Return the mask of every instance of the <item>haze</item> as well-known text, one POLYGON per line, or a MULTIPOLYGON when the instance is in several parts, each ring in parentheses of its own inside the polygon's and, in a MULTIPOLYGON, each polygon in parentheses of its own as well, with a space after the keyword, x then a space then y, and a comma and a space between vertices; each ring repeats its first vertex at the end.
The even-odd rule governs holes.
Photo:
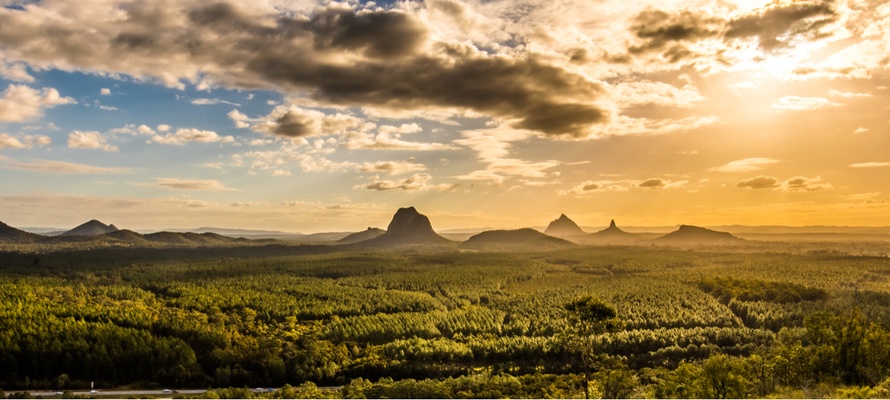
POLYGON ((890 5, 877 1, 564 1, 557 5, 549 1, 306 2, 252 1, 0 1, 0 198, 1 220, 13 226, 71 227, 93 218, 134 229, 210 226, 291 231, 358 230, 387 224, 394 209, 410 204, 426 211, 438 229, 542 225, 564 212, 582 225, 602 226, 615 217, 625 225, 890 225, 890 156, 888 58, 890 42, 890 5))

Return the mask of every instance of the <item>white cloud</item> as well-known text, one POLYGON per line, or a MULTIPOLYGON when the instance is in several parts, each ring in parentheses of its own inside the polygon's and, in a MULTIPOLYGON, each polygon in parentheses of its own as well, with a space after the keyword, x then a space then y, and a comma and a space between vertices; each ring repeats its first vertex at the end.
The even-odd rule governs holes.
POLYGON ((793 111, 802 111, 813 110, 822 108, 838 106, 840 104, 832 102, 825 98, 819 97, 784 96, 774 103, 773 103, 772 108, 780 110, 793 111))
POLYGON ((111 95, 111 90, 108 88, 101 88, 100 91, 100 95, 104 96, 111 95))
POLYGON ((183 190, 197 190, 220 191, 240 191, 237 189, 230 188, 216 180, 199 180, 172 178, 157 178, 154 182, 141 184, 143 186, 156 186, 168 189, 183 190))
POLYGON ((116 174, 129 172, 127 168, 100 167, 77 163, 52 160, 37 159, 26 161, 18 161, 0 156, 0 167, 28 171, 44 173, 65 174, 116 174))
POLYGON ((616 136, 643 135, 662 135, 693 130, 716 124, 720 122, 720 118, 716 116, 694 116, 681 118, 677 119, 673 118, 665 118, 659 119, 639 117, 639 118, 629 117, 625 115, 616 115, 608 123, 595 127, 590 137, 593 138, 604 138, 616 136))
POLYGON ((157 133, 152 129, 146 125, 142 124, 142 125, 129 124, 123 127, 111 129, 107 133, 111 135, 131 135, 136 136, 140 135, 149 136, 155 136, 157 133))
POLYGON ((829 90, 829 95, 833 97, 838 97, 847 99, 858 98, 870 98, 874 96, 869 93, 845 92, 832 89, 833 90, 829 90))
POLYGON ((398 190, 411 192, 416 191, 426 191, 430 190, 443 191, 448 191, 456 189, 459 185, 449 184, 432 185, 428 182, 433 178, 427 174, 415 174, 407 178, 399 180, 385 180, 375 176, 371 178, 371 182, 366 184, 356 185, 355 188, 382 191, 398 190))
POLYGON ((854 134, 858 134, 865 133, 870 131, 870 129, 864 127, 860 127, 853 131, 854 134))
POLYGON ((30 149, 34 147, 42 147, 51 144, 51 138, 43 135, 27 135, 18 137, 3 133, 0 133, 0 149, 8 148, 13 149, 30 149))
POLYGON ((524 160, 509 156, 512 142, 528 140, 535 136, 534 132, 523 130, 517 130, 498 126, 488 129, 462 131, 462 139, 454 140, 455 144, 469 147, 477 153, 477 159, 486 164, 485 171, 479 170, 457 176, 456 179, 467 180, 490 180, 496 183, 501 183, 508 177, 516 177, 538 179, 545 178, 552 175, 548 170, 561 165, 561 162, 555 160, 533 161, 524 160))
POLYGON ((31 83, 35 82, 34 77, 29 74, 24 64, 20 63, 9 63, 5 61, 2 54, 0 54, 0 78, 17 82, 24 82, 31 83))
POLYGON ((235 139, 231 136, 219 136, 216 132, 191 128, 185 129, 177 129, 173 134, 159 135, 153 136, 151 140, 157 143, 171 145, 183 145, 190 142, 209 143, 233 143, 235 139))
POLYGON ((711 168, 710 171, 725 172, 750 172, 760 170, 765 166, 775 164, 780 162, 779 160, 768 158, 748 158, 730 162, 720 167, 711 168))
POLYGON ((241 104, 228 101, 219 99, 207 98, 196 98, 191 101, 191 104, 198 105, 209 105, 224 104, 236 106, 240 107, 241 104))
POLYGON ((664 83, 645 80, 621 82, 612 87, 613 100, 622 108, 645 105, 652 105, 687 108, 694 107, 696 103, 704 101, 705 97, 701 95, 696 87, 690 84, 679 87, 664 83))
POLYGON ((118 147, 107 144, 106 139, 102 134, 96 131, 78 131, 76 130, 69 133, 68 140, 68 148, 93 149, 100 149, 106 151, 112 151, 110 152, 118 151, 118 147))
POLYGON ((0 122, 24 122, 38 117, 42 115, 44 109, 51 108, 58 105, 73 104, 78 103, 70 97, 62 97, 56 89, 52 88, 44 88, 40 90, 33 89, 27 86, 10 84, 3 92, 0 92, 0 122))
POLYGON ((854 168, 875 168, 886 167, 890 166, 890 162, 866 162, 864 163, 858 163, 850 164, 849 167, 854 168))

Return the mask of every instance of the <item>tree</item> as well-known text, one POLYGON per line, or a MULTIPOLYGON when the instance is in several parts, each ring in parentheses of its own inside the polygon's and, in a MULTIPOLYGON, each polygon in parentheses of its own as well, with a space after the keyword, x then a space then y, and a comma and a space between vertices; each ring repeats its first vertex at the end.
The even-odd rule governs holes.
POLYGON ((619 325, 615 310, 604 302, 591 296, 586 296, 564 305, 564 309, 568 312, 567 319, 566 331, 569 344, 573 350, 579 353, 584 369, 585 379, 584 386, 585 398, 590 398, 589 385, 593 364, 597 357, 597 347, 596 336, 617 330, 619 325))

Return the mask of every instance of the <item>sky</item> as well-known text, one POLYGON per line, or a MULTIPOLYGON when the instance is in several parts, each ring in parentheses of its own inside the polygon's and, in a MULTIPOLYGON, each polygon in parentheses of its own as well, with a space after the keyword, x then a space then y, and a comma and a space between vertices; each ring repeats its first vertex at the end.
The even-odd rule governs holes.
POLYGON ((0 221, 19 227, 72 227, 93 218, 124 228, 143 230, 208 226, 297 232, 352 231, 385 226, 397 208, 412 206, 430 217, 435 229, 540 227, 564 213, 583 226, 606 226, 612 218, 621 226, 813 225, 890 226, 890 4, 875 0, 788 1, 468 0, 356 2, 137 0, 28 1, 0 0, 0 221))

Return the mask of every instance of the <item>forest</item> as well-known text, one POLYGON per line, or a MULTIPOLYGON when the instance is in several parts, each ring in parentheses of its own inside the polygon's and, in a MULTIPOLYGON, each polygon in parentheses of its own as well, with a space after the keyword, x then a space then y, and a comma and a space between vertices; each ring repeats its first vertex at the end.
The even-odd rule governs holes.
POLYGON ((580 247, 561 251, 485 252, 451 249, 358 250, 335 252, 312 246, 255 246, 250 248, 65 250, 40 254, 0 252, 0 386, 10 397, 26 397, 25 390, 103 388, 210 388, 203 398, 280 398, 578 398, 586 396, 604 398, 889 397, 890 389, 890 258, 831 251, 738 253, 714 248, 690 250, 653 247, 580 247), (592 333, 576 329, 568 304, 588 296, 614 309, 614 323, 607 331, 592 333), (263 394, 246 389, 257 387, 280 388, 263 394))

